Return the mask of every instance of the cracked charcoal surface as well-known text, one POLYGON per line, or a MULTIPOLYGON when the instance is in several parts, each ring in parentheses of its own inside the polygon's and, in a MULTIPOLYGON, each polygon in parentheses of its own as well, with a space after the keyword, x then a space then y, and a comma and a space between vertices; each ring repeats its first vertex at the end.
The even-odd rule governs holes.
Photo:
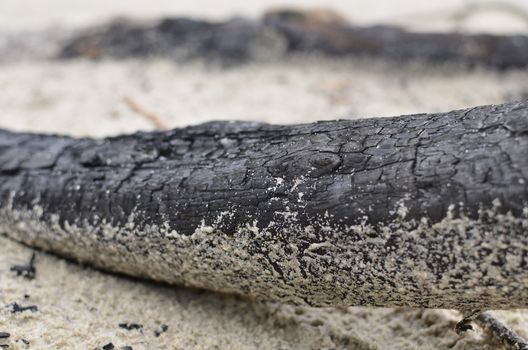
POLYGON ((527 258, 526 215, 528 161, 524 155, 528 145, 528 103, 511 103, 440 114, 282 126, 251 123, 212 123, 160 133, 143 133, 100 140, 18 134, 3 131, 0 137, 0 192, 2 203, 0 227, 10 238, 112 271, 168 282, 267 299, 322 306, 357 305, 469 308, 514 308, 528 305, 526 262, 527 258))

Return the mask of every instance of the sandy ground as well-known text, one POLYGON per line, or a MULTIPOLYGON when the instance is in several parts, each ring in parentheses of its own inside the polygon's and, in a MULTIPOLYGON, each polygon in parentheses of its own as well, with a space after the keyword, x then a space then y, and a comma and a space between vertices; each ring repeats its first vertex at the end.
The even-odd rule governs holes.
MULTIPOLYGON (((157 116, 170 128, 215 119, 240 119, 282 123, 305 122, 322 119, 351 118, 437 111, 528 98, 528 70, 499 73, 477 69, 469 71, 450 66, 426 67, 420 64, 397 66, 381 62, 323 60, 314 58, 298 58, 283 62, 252 64, 225 70, 200 64, 177 65, 170 61, 28 62, 0 65, 0 128, 65 133, 78 136, 102 136, 139 130, 152 130, 154 125, 123 102, 126 96, 157 116)), ((458 337, 452 328, 460 316, 456 311, 380 309, 366 308, 320 309, 246 300, 202 291, 154 284, 104 273, 41 253, 36 254, 37 278, 31 281, 9 272, 10 265, 26 263, 32 253, 29 249, 0 236, 0 331, 10 332, 9 349, 100 349, 110 342, 118 349, 127 345, 137 349, 499 349, 478 330, 458 337), (37 312, 12 313, 9 305, 15 302, 23 306, 37 305, 37 312), (128 330, 119 327, 120 322, 142 324, 142 329, 128 330), (165 324, 168 331, 155 336, 165 324)), ((220 10, 207 0, 202 8, 197 2, 160 1, 154 9, 145 1, 113 2, 104 7, 102 0, 71 2, 63 0, 37 1, 3 0, 0 6, 0 27, 17 30, 38 28, 56 24, 78 25, 122 12, 147 16, 170 12, 224 16, 234 12, 252 14, 271 2, 257 1, 255 7, 236 1, 220 10)), ((426 8, 409 6, 423 2, 407 0, 399 7, 392 2, 385 8, 373 9, 370 1, 355 1, 353 7, 334 0, 337 8, 345 8, 349 16, 365 22, 398 17, 422 11, 432 13, 439 2, 426 8)), ((523 336, 528 337, 528 311, 510 311, 496 313, 523 336)), ((442 6, 463 6, 463 1, 448 0, 442 6)), ((496 19, 511 15, 498 12, 496 19)))
POLYGON ((433 68, 414 63, 404 67, 378 62, 326 60, 311 58, 299 58, 284 62, 265 64, 250 64, 230 69, 222 69, 198 64, 178 65, 168 61, 108 61, 97 63, 84 61, 54 62, 29 62, 0 66, 0 126, 16 130, 29 130, 72 134, 78 136, 104 136, 119 133, 153 129, 154 125, 126 105, 125 98, 131 99, 147 111, 154 113, 169 127, 178 127, 213 120, 251 120, 275 123, 297 123, 327 119, 384 116, 425 112, 439 112, 447 110, 520 99, 528 96, 528 71, 514 70, 502 73, 480 70, 469 71, 446 66, 433 68))

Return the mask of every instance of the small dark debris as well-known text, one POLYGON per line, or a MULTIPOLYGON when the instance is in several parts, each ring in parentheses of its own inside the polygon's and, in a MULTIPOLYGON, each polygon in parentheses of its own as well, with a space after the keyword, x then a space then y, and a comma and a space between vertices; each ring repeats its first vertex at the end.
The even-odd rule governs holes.
POLYGON ((113 350, 115 348, 113 344, 114 343, 109 343, 105 345, 104 345, 102 349, 105 350, 113 350))
POLYGON ((11 266, 10 271, 16 272, 17 276, 21 276, 28 279, 34 279, 36 275, 36 269, 34 264, 36 255, 37 254, 33 253, 28 264, 26 265, 15 265, 11 266))
POLYGON ((2 344, 0 344, 0 348, 4 349, 9 347, 9 345, 4 342, 7 339, 11 336, 10 333, 6 332, 0 332, 0 341, 2 341, 2 344))
POLYGON ((27 299, 31 298, 30 297, 30 295, 28 294, 24 294, 24 298, 27 299))
POLYGON ((160 330, 156 330, 154 333, 156 337, 158 337, 163 333, 164 333, 168 330, 168 326, 166 324, 162 324, 164 325, 161 325, 160 330))
POLYGON ((457 330, 458 333, 462 333, 468 331, 473 330, 473 326, 470 324, 462 324, 464 325, 460 325, 457 330))
POLYGON ((30 342, 29 341, 25 339, 21 339, 24 344, 26 345, 30 345, 30 342))
POLYGON ((143 329, 143 325, 142 324, 132 323, 119 323, 118 325, 119 327, 130 331, 131 330, 141 330, 143 329))
POLYGON ((11 313, 18 313, 27 311, 36 312, 38 311, 38 307, 36 305, 22 306, 15 302, 16 303, 9 304, 7 307, 11 309, 11 313))

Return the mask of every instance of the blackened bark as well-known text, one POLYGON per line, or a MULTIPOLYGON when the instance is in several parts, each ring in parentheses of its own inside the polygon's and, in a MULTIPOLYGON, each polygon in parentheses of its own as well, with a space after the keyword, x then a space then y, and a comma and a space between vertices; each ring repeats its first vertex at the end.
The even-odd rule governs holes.
POLYGON ((317 53, 330 56, 344 56, 375 57, 403 62, 414 60, 437 63, 456 63, 468 66, 481 65, 502 69, 528 66, 528 37, 521 35, 502 35, 450 33, 414 33, 392 26, 359 27, 337 20, 320 21, 316 13, 293 11, 278 11, 266 14, 261 20, 237 19, 221 22, 213 22, 183 18, 167 18, 154 23, 144 24, 127 21, 116 22, 91 30, 81 32, 64 45, 59 56, 64 58, 81 56, 91 58, 111 57, 116 58, 162 56, 178 59, 219 59, 225 62, 236 62, 269 57, 278 57, 293 53, 317 53))
POLYGON ((508 226, 491 218, 483 218, 483 210, 489 209, 498 214, 509 212, 512 219, 522 218, 528 201, 528 101, 494 106, 486 106, 440 114, 427 114, 388 118, 331 121, 285 126, 240 122, 216 122, 162 132, 140 133, 97 140, 0 131, 0 229, 15 239, 105 268, 156 279, 231 292, 289 300, 299 298, 313 305, 355 304, 444 307, 511 306, 528 305, 527 275, 528 241, 524 221, 509 227, 506 234, 493 232, 508 226), (268 266, 277 277, 260 281, 249 272, 217 262, 212 272, 200 267, 203 262, 180 257, 176 247, 152 246, 152 241, 161 237, 194 237, 197 231, 208 225, 227 240, 251 226, 243 235, 244 240, 258 230, 272 238, 255 237, 248 248, 236 242, 223 254, 229 258, 231 249, 246 249, 248 256, 262 256, 261 266, 264 271, 268 266), (119 253, 127 256, 126 265, 110 262, 113 251, 104 250, 119 240, 115 237, 105 241, 103 227, 128 228, 132 234, 121 239, 124 246, 136 240, 145 246, 141 253, 129 247, 119 253), (447 217, 471 220, 488 220, 492 232, 444 230, 432 226, 447 217), (414 265, 423 267, 432 277, 423 277, 429 287, 439 289, 425 291, 416 276, 406 280, 387 267, 377 270, 394 253, 397 269, 415 271, 414 265), (267 244, 273 240, 284 245, 288 260, 297 253, 301 282, 297 282, 282 259, 274 256, 267 244), (461 292, 475 286, 473 278, 491 270, 491 266, 504 272, 500 279, 493 275, 481 277, 487 291, 457 302, 461 292), (22 212, 40 209, 37 219, 46 226, 46 232, 30 238, 22 212), (79 227, 95 227, 93 242, 107 243, 99 248, 83 241, 90 233, 68 236, 74 223, 79 227), (179 262, 170 273, 150 261, 159 253, 170 267, 170 259, 179 262), (420 238, 405 236, 421 223, 430 227, 420 238), (340 253, 357 262, 332 272, 342 261, 340 253), (376 290, 365 290, 359 297, 352 287, 378 285, 376 290), (324 276, 314 269, 312 263, 324 259, 324 276), (475 251, 459 251, 470 239, 474 239, 475 251), (339 253, 325 253, 325 242, 339 248, 339 253), (176 271, 190 265, 194 278, 176 271), (302 259, 309 253, 320 254, 310 263, 302 259), (405 231, 392 226, 401 222, 409 223, 405 231), (357 231, 357 225, 370 226, 370 231, 357 231), (280 292, 267 288, 285 283, 280 292), (165 233, 152 233, 152 227, 163 228, 165 233), (452 273, 451 277, 440 288, 440 280, 452 273), (517 259, 514 265, 509 264, 512 255, 517 259), (335 279, 345 284, 341 290, 335 279), (79 245, 80 252, 69 247, 79 245), (402 285, 408 289, 402 297, 402 285), (360 282, 362 274, 370 277, 360 282), (485 260, 494 255, 498 260, 485 260))
POLYGON ((481 313, 476 319, 477 323, 487 332, 507 349, 518 350, 528 350, 528 342, 522 338, 503 324, 492 315, 489 313, 481 313))
POLYGON ((419 115, 403 117, 336 121, 284 126, 238 122, 215 122, 164 132, 141 133, 98 140, 15 133, 2 131, 0 135, 0 186, 2 203, 6 203, 11 191, 17 193, 13 200, 14 207, 28 206, 38 197, 46 212, 60 214, 62 220, 91 219, 94 213, 108 222, 120 225, 126 223, 134 207, 145 214, 137 219, 136 225, 168 223, 178 233, 189 234, 203 221, 211 222, 227 209, 236 215, 222 222, 227 231, 244 222, 256 220, 261 228, 276 220, 273 213, 285 211, 287 206, 307 223, 328 211, 335 224, 354 225, 366 215, 370 223, 391 222, 399 215, 393 211, 403 200, 407 208, 407 219, 429 218, 436 223, 444 218, 449 206, 463 203, 464 214, 476 219, 479 208, 490 207, 496 198, 501 202, 501 211, 520 215, 528 199, 528 103, 515 103, 501 106, 480 107, 443 114, 419 115))

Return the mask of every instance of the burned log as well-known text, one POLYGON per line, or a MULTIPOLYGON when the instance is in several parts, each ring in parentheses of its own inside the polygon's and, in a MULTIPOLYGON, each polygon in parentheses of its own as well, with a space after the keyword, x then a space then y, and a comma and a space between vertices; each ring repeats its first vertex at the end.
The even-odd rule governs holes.
POLYGON ((243 122, 214 122, 173 130, 94 139, 0 131, 0 232, 25 244, 110 271, 161 281, 260 298, 322 306, 356 305, 475 309, 503 309, 528 306, 528 101, 435 114, 425 114, 385 118, 329 121, 296 125, 273 125, 243 122))
POLYGON ((99 27, 81 31, 65 42, 58 57, 67 58, 82 57, 95 59, 104 58, 154 57, 159 56, 182 60, 202 59, 232 63, 282 57, 287 55, 314 53, 332 57, 372 57, 400 62, 421 61, 432 63, 453 63, 468 66, 485 66, 500 69, 526 67, 528 63, 528 35, 506 35, 447 33, 428 33, 410 32, 398 27, 388 26, 361 27, 352 25, 335 15, 313 11, 280 10, 268 12, 259 20, 239 18, 221 22, 184 18, 167 18, 151 23, 141 23, 128 20, 120 20, 99 27))

